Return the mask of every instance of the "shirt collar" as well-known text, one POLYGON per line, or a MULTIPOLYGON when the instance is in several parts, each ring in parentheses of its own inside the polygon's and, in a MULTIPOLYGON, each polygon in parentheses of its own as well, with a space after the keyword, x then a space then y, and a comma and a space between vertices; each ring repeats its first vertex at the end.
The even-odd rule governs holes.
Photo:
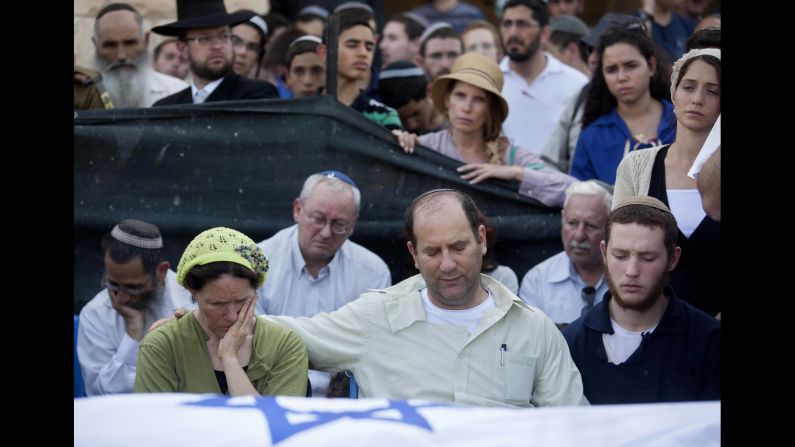
MULTIPOLYGON (((418 274, 389 289, 387 293, 391 293, 391 297, 385 297, 384 304, 391 331, 396 332, 406 328, 418 321, 427 321, 427 316, 422 301, 420 291, 427 287, 422 275, 418 274)), ((495 308, 489 309, 484 316, 482 320, 489 320, 486 327, 490 326, 501 318, 515 305, 528 308, 527 304, 513 294, 504 293, 510 291, 498 282, 485 274, 481 274, 481 284, 490 291, 495 303, 495 308), (498 291, 501 287, 505 291, 498 291)), ((476 331, 470 337, 476 337, 480 333, 476 331)))
MULTIPOLYGON (((667 306, 654 332, 656 333, 679 334, 686 332, 686 324, 683 322, 686 316, 684 306, 670 285, 666 285, 663 292, 669 301, 667 306)), ((594 309, 583 317, 583 326, 601 333, 613 334, 613 329, 610 320, 608 304, 613 294, 608 290, 605 294, 603 300, 596 305, 594 309)))
MULTIPOLYGON (((225 78, 223 77, 209 83, 202 88, 207 92, 208 96, 212 94, 214 90, 218 87, 225 78)), ((196 86, 195 81, 191 81, 191 91, 192 97, 195 97, 197 92, 201 89, 196 86)))

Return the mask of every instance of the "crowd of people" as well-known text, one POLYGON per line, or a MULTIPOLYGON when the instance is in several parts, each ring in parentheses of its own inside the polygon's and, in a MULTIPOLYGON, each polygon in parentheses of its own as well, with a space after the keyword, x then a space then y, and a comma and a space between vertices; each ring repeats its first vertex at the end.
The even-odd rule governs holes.
POLYGON ((112 3, 97 11, 94 29, 95 68, 75 67, 75 109, 153 107, 242 99, 305 98, 325 92, 327 54, 336 54, 336 100, 392 132, 396 144, 414 157, 430 149, 460 162, 457 173, 471 184, 494 179, 513 181, 519 193, 560 212, 562 250, 520 276, 494 258, 495 226, 464 191, 438 188, 421 194, 405 209, 403 235, 416 276, 392 279, 387 263, 369 249, 352 241, 364 192, 344 171, 321 171, 306 178, 292 205, 294 224, 257 243, 233 228, 217 227, 199 233, 185 249, 175 272, 163 254, 164 241, 157 226, 131 217, 116 224, 100 242, 104 255, 104 288, 81 309, 76 348, 88 396, 137 392, 176 392, 242 395, 340 396, 334 382, 353 374, 362 397, 429 400, 512 407, 720 400, 720 134, 721 59, 719 15, 705 15, 707 2, 648 1, 634 14, 606 13, 592 29, 579 18, 583 2, 575 0, 509 0, 498 3, 497 24, 489 23, 480 8, 459 0, 435 0, 388 18, 379 30, 372 4, 354 1, 271 1, 268 15, 244 9, 228 14, 222 0, 177 1, 177 20, 151 29, 166 38, 151 52, 141 13, 127 3, 112 3), (335 24, 337 51, 327 51, 328 23, 335 24))

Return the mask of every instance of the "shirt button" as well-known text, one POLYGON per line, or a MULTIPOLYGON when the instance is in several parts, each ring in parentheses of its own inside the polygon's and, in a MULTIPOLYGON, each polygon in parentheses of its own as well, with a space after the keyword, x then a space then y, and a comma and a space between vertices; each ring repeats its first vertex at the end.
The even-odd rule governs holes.
POLYGON ((643 370, 642 374, 645 376, 649 375, 648 374, 648 370, 643 370))

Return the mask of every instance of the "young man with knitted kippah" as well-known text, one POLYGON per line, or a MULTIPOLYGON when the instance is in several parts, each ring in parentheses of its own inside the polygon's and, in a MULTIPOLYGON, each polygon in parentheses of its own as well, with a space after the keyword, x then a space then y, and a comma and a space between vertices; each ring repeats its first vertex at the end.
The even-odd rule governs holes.
POLYGON ((88 396, 115 393, 132 393, 139 344, 146 330, 154 321, 172 315, 174 309, 191 306, 191 297, 187 290, 177 284, 176 277, 162 251, 163 241, 157 226, 138 220, 128 219, 122 221, 104 236, 101 245, 104 251, 105 272, 103 281, 104 289, 85 305, 81 312, 77 342, 77 351, 88 396))
POLYGON ((677 223, 669 209, 658 199, 647 196, 630 196, 617 203, 607 219, 605 238, 600 244, 609 290, 593 309, 563 330, 573 358, 581 374, 586 397, 591 404, 648 403, 720 399, 720 321, 679 299, 668 283, 668 277, 679 261, 681 250, 677 245, 677 223))

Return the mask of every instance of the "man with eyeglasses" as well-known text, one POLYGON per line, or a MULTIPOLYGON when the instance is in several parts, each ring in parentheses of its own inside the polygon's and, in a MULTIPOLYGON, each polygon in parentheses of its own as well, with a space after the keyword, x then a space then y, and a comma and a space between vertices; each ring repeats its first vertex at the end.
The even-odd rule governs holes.
POLYGON ((187 50, 192 76, 191 87, 155 102, 155 106, 182 104, 200 104, 206 102, 247 99, 279 98, 278 91, 273 85, 265 81, 244 78, 234 72, 235 53, 234 36, 230 27, 247 21, 252 18, 252 12, 227 13, 222 0, 177 0, 177 11, 178 21, 155 27, 151 31, 162 35, 178 37, 180 47, 187 50))
POLYGON ((503 46, 506 54, 500 64, 504 77, 503 94, 511 111, 503 125, 504 133, 513 143, 539 155, 556 128, 560 116, 567 104, 588 81, 587 76, 561 62, 543 49, 550 37, 549 16, 546 3, 541 0, 509 0, 504 7, 500 25, 503 46))
POLYGON ((520 298, 527 303, 538 308, 553 320, 559 328, 565 327, 570 323, 588 312, 596 304, 600 302, 608 287, 604 280, 602 260, 599 245, 604 237, 604 227, 612 202, 612 194, 596 181, 573 182, 566 190, 564 205, 561 215, 561 234, 564 250, 540 263, 527 272, 522 280, 519 292, 520 298))
POLYGON ((120 222, 102 239, 101 246, 104 252, 105 273, 102 284, 105 288, 81 309, 77 343, 77 351, 88 396, 115 393, 132 393, 139 345, 146 330, 154 321, 171 315, 174 309, 190 307, 192 301, 189 292, 177 284, 175 272, 171 271, 162 251, 163 243, 159 229, 153 225, 136 219, 128 219, 120 222))
POLYGON ((151 65, 149 51, 149 33, 144 31, 142 14, 130 5, 125 3, 111 3, 99 10, 95 19, 93 41, 95 46, 94 65, 101 73, 103 89, 110 98, 102 98, 106 108, 126 108, 149 107, 159 100, 183 89, 188 85, 184 80, 156 71, 151 65))
MULTIPOLYGON (((354 231, 358 215, 361 194, 353 181, 346 175, 337 171, 325 171, 309 176, 305 181, 299 197, 294 200, 293 215, 296 224, 282 230, 258 244, 263 250, 270 261, 269 279, 258 291, 257 314, 300 316, 310 317, 322 312, 333 312, 370 289, 379 289, 391 286, 391 276, 388 266, 379 256, 362 246, 348 239, 354 231)), ((314 395, 324 397, 328 383, 328 374, 310 374, 314 395)))

